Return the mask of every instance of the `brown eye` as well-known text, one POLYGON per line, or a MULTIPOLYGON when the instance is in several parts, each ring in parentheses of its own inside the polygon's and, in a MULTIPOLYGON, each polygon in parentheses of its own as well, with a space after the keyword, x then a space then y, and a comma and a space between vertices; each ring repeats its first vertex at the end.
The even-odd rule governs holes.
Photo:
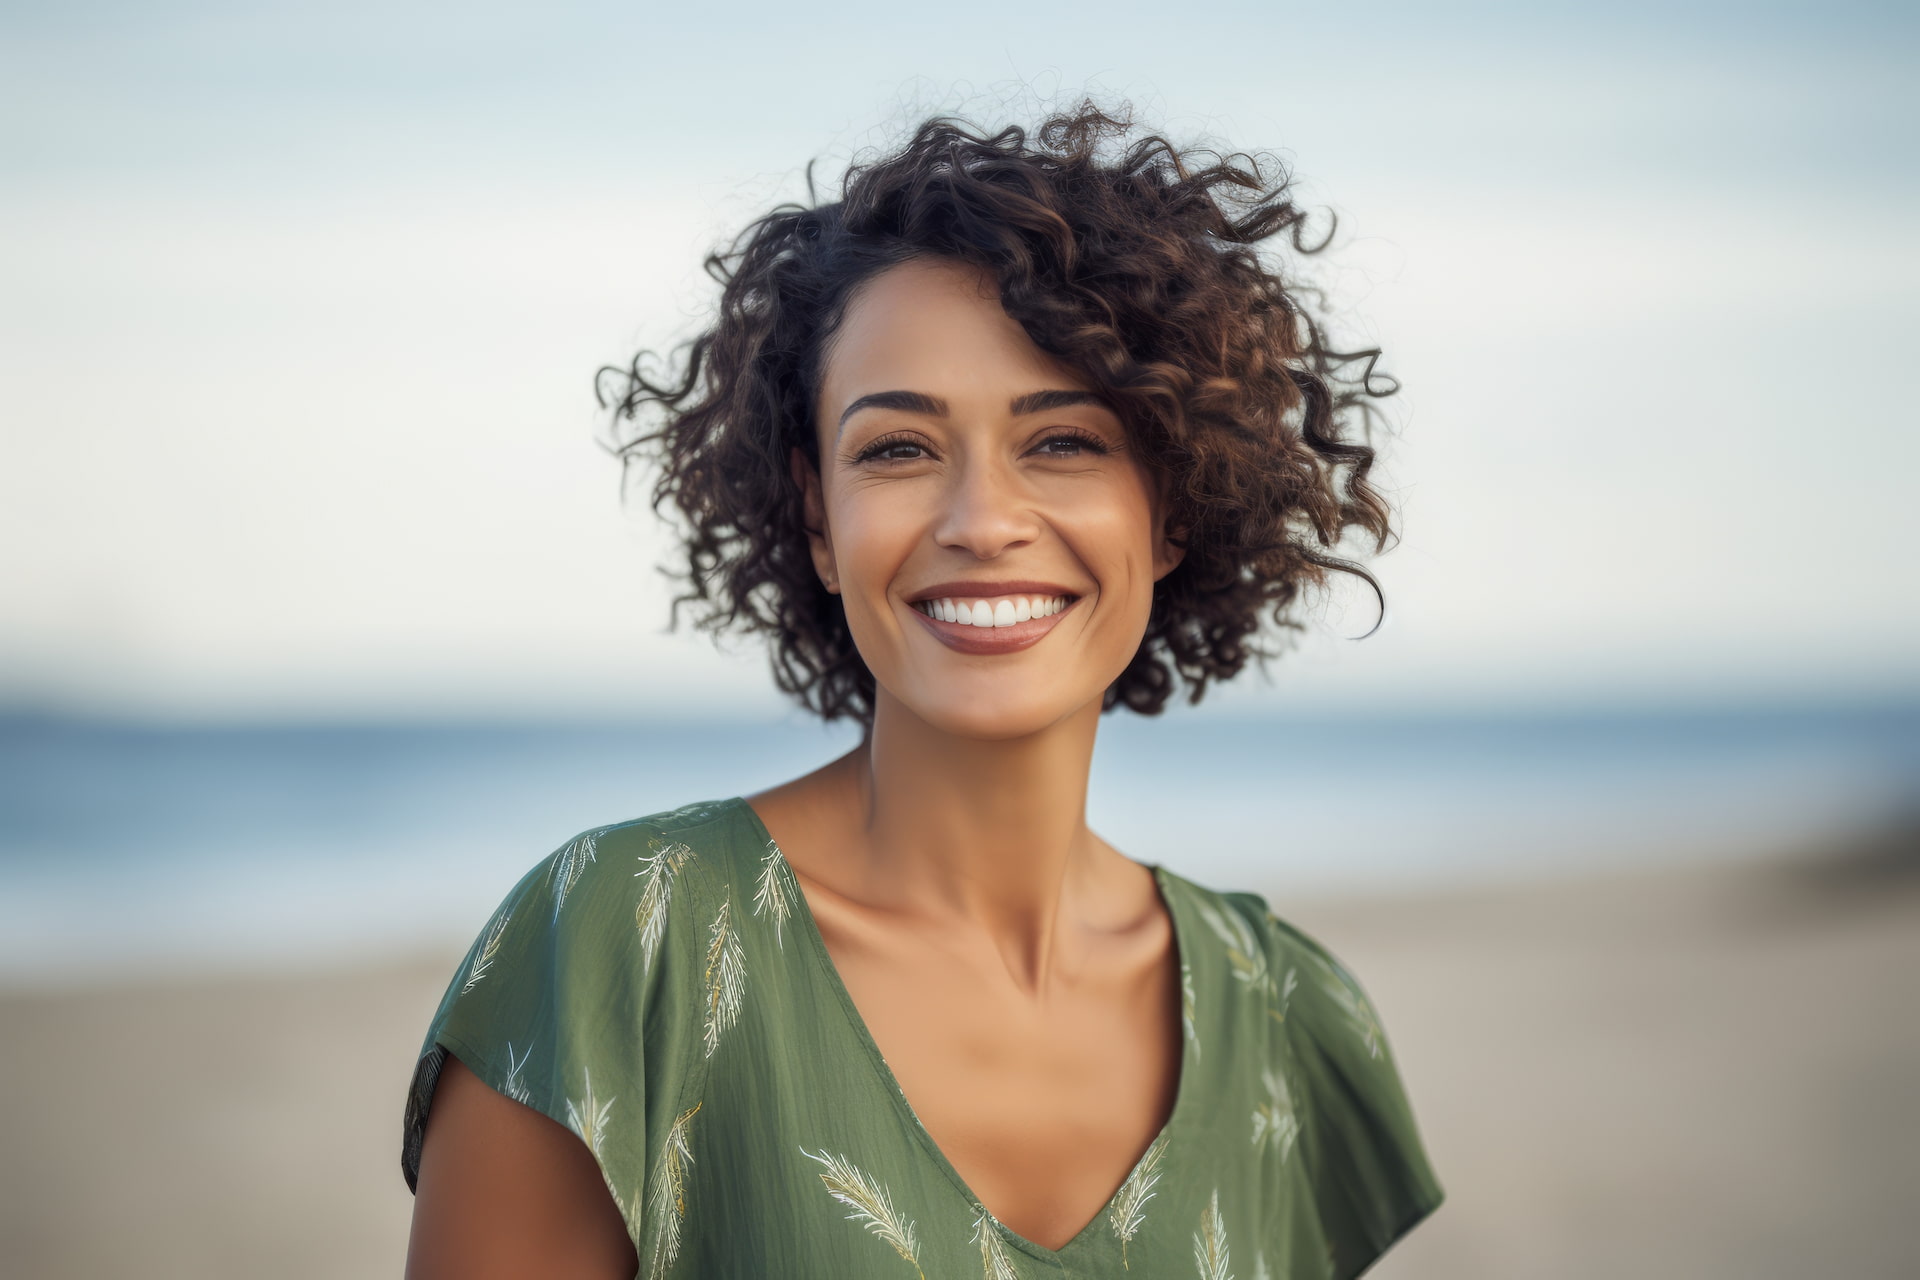
POLYGON ((891 461, 908 461, 919 460, 919 454, 899 454, 894 451, 903 449, 924 451, 924 446, 918 441, 902 435, 882 438, 868 445, 854 457, 856 463, 872 460, 891 461))
POLYGON ((1082 453, 1105 454, 1111 452, 1103 440, 1088 432, 1077 430, 1066 430, 1051 434, 1038 448, 1049 456, 1062 457, 1075 457, 1082 453), (1057 451, 1053 448, 1057 443, 1069 446, 1065 451, 1057 451))

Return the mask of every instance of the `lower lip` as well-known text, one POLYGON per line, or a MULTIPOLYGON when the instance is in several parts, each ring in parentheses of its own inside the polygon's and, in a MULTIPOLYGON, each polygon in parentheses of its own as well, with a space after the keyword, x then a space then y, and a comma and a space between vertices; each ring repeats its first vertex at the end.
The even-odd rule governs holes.
POLYGON ((931 630, 933 634, 951 649, 968 654, 994 655, 1016 652, 1032 646, 1052 630, 1085 597, 1077 597, 1064 608, 1053 614, 1003 627, 979 627, 947 622, 933 618, 912 605, 908 606, 917 618, 931 630))

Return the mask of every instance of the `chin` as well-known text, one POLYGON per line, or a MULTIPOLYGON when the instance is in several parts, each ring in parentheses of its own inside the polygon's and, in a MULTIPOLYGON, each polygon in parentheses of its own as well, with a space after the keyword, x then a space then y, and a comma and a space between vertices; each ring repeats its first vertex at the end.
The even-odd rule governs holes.
POLYGON ((930 726, 953 736, 981 740, 1008 740, 1028 736, 1043 730, 1072 714, 1079 705, 1060 698, 1057 691, 1051 693, 1036 692, 982 697, 955 697, 952 693, 936 698, 902 699, 902 706, 930 726))

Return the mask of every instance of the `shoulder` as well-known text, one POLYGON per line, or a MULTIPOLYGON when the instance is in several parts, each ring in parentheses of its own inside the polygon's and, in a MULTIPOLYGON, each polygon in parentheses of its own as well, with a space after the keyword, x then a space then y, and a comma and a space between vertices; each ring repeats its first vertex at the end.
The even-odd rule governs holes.
POLYGON ((580 928, 614 913, 637 912, 636 923, 644 928, 649 918, 670 919, 688 895, 682 888, 690 881, 724 878, 741 840, 733 805, 726 801, 700 801, 581 831, 536 862, 509 894, 508 907, 544 909, 555 929, 580 928))
POLYGON ((1204 970, 1210 957, 1223 957, 1225 969, 1241 987, 1266 999, 1278 1019, 1282 1019, 1296 977, 1288 975, 1286 962, 1291 958, 1278 942, 1273 927, 1275 919, 1264 898, 1253 892, 1216 889, 1163 869, 1163 882, 1204 927, 1197 955, 1188 959, 1189 967, 1204 970))
POLYGON ((1320 940, 1274 913, 1266 897, 1253 891, 1215 889, 1168 872, 1167 879, 1180 892, 1213 937, 1224 946, 1231 967, 1248 980, 1269 988, 1283 1012, 1294 1003, 1310 1009, 1342 1011, 1372 1057, 1382 1048, 1378 1021, 1367 993, 1352 971, 1320 940))
POLYGON ((1302 1150, 1312 1172, 1320 1221, 1339 1277, 1352 1277, 1443 1201, 1444 1193, 1433 1171, 1389 1040, 1373 1001, 1353 971, 1322 941, 1275 913, 1265 898, 1253 892, 1199 890, 1201 899, 1232 933, 1250 935, 1260 948, 1254 977, 1268 994, 1296 1090, 1302 1150))
POLYGON ((737 838, 723 823, 725 802, 702 802, 580 831, 527 868, 480 927, 452 976, 423 1042, 409 1105, 403 1165, 411 1179, 435 1082, 447 1051, 498 1092, 539 1110, 579 1134, 602 1160, 609 1158, 598 1138, 611 1114, 644 1121, 627 1113, 653 1094, 672 1100, 696 1068, 702 1004, 698 993, 706 932, 699 917, 714 894, 701 866, 725 861, 737 838))
POLYGON ((492 992, 478 1007, 497 1005, 516 993, 522 1001, 567 1005, 573 995, 604 1002, 616 995, 637 1007, 663 999, 697 959, 692 917, 712 897, 739 840, 730 827, 726 802, 705 801, 580 831, 537 861, 523 873, 479 930, 449 990, 443 1015, 469 1003, 483 986, 492 992))

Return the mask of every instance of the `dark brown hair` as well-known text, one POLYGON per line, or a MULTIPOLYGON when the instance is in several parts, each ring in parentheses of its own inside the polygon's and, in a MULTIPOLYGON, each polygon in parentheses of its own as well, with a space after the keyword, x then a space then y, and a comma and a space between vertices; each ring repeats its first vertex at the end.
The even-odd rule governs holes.
POLYGON ((1097 387, 1124 421, 1139 457, 1166 486, 1168 522, 1186 553, 1156 586, 1148 626, 1135 657, 1104 694, 1103 705, 1157 715, 1184 676, 1196 704, 1208 684, 1275 655, 1258 644, 1263 615, 1289 630, 1303 583, 1324 584, 1329 569, 1358 575, 1385 605, 1377 581, 1364 568, 1330 553, 1350 526, 1370 535, 1377 554, 1393 535, 1388 507, 1368 481, 1376 398, 1398 389, 1374 368, 1380 350, 1334 351, 1302 297, 1325 298, 1262 259, 1254 246, 1282 231, 1300 255, 1325 249, 1303 243, 1306 215, 1290 198, 1291 176, 1273 157, 1179 149, 1155 133, 1104 157, 1102 143, 1134 128, 1124 107, 1111 115, 1088 100, 1028 131, 1010 126, 991 136, 953 115, 929 118, 897 152, 848 168, 837 202, 777 205, 704 263, 722 288, 715 322, 679 348, 679 370, 649 378, 646 352, 598 377, 600 404, 614 409, 615 447, 628 464, 656 453, 655 513, 671 501, 687 524, 669 627, 685 603, 695 605, 701 630, 765 633, 778 686, 828 721, 849 715, 871 729, 875 682, 855 646, 839 600, 816 576, 787 459, 794 446, 819 466, 814 417, 825 349, 858 286, 892 265, 923 256, 986 267, 997 277, 1002 305, 1038 346, 1097 387), (619 425, 657 418, 653 431, 619 425))

